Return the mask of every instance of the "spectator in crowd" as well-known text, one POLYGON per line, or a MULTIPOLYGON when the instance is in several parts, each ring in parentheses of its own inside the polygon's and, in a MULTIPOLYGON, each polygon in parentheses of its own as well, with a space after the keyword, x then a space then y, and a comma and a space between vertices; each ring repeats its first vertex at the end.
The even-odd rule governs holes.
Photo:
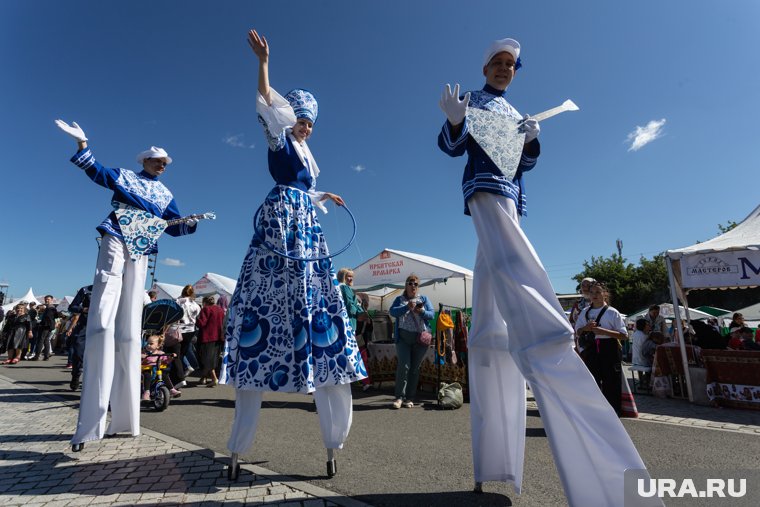
POLYGON ((733 350, 760 350, 760 345, 756 344, 754 340, 754 334, 751 328, 744 326, 738 328, 734 328, 731 334, 731 337, 728 344, 728 349, 733 350))
MULTIPOLYGON (((159 335, 150 335, 147 340, 141 355, 141 364, 144 366, 156 366, 162 363, 167 364, 171 364, 175 358, 161 350, 163 343, 163 337, 159 335)), ((142 369, 141 392, 142 392, 141 401, 150 401, 150 388, 153 377, 153 369, 142 369)), ((166 382, 172 398, 177 398, 181 396, 181 392, 174 387, 169 378, 167 378, 166 382)))
POLYGON ((744 350, 753 350, 755 351, 760 350, 760 344, 756 343, 753 330, 747 326, 740 328, 740 335, 742 339, 742 345, 744 350))
POLYGON ((152 290, 148 291, 148 297, 151 303, 156 301, 157 299, 157 293, 155 290, 152 290))
POLYGON ((40 319, 38 333, 36 341, 36 346, 37 354, 34 359, 38 361, 41 355, 45 361, 49 360, 51 349, 51 341, 56 329, 56 319, 59 315, 53 303, 53 295, 46 295, 44 299, 45 304, 40 313, 40 319))
POLYGON ((620 342, 628 339, 627 329, 624 320, 618 311, 607 303, 609 294, 605 285, 598 281, 593 284, 590 292, 591 298, 591 305, 579 315, 575 328, 582 351, 582 356, 603 394, 618 415, 622 413, 621 383, 622 379, 621 350, 620 342))
POLYGON ((409 408, 413 407, 419 380, 419 372, 421 364, 428 346, 418 344, 418 335, 423 331, 430 331, 427 322, 434 317, 434 310, 428 298, 418 293, 419 279, 416 275, 410 274, 406 279, 404 292, 393 301, 389 312, 395 319, 394 335, 397 357, 397 369, 395 379, 395 399, 392 404, 392 408, 398 409, 402 406, 409 408))
MULTIPOLYGON (((339 270, 337 274, 341 295, 343 299, 349 319, 350 324, 359 345, 363 361, 367 361, 366 345, 360 337, 357 320, 366 316, 365 311, 358 297, 354 292, 353 285, 354 272, 349 268, 344 267, 339 270)), ((365 391, 369 388, 370 384, 369 377, 360 381, 363 385, 365 391)), ((364 324, 360 327, 364 328, 364 324)))
POLYGON ((657 346, 666 342, 666 338, 661 332, 651 332, 641 347, 641 353, 642 365, 651 367, 653 364, 657 346))
MULTIPOLYGON (((372 341, 374 326, 372 319, 369 314, 369 296, 365 293, 355 293, 364 312, 357 315, 357 323, 355 331, 357 342, 362 359, 365 365, 368 364, 369 352, 368 344, 372 341)), ((370 389, 372 384, 372 380, 370 372, 368 370, 368 376, 360 381, 363 386, 363 390, 366 391, 370 389)))
POLYGON ((665 318, 661 315, 661 311, 659 305, 651 305, 648 310, 648 313, 643 317, 648 321, 650 325, 651 332, 659 332, 668 338, 669 334, 665 318))
POLYGON ((20 303, 14 307, 15 316, 11 322, 8 334, 8 341, 6 345, 7 349, 8 359, 1 364, 16 365, 21 359, 22 353, 33 336, 31 318, 24 303, 20 303))
POLYGON ((352 287, 354 274, 352 270, 344 267, 339 270, 337 274, 337 279, 339 283, 340 290, 346 309, 351 327, 356 335, 357 321, 357 317, 363 313, 364 311, 352 287))
POLYGON ((732 333, 735 328, 740 328, 745 327, 744 318, 742 313, 737 312, 733 314, 732 320, 729 325, 729 333, 732 333))
POLYGON ((632 347, 632 364, 642 366, 651 366, 644 363, 644 359, 642 355, 642 347, 648 338, 651 331, 650 323, 644 318, 636 319, 635 327, 636 329, 631 337, 632 347))
POLYGON ((574 325, 577 319, 578 314, 588 306, 590 302, 590 296, 589 291, 595 279, 590 277, 582 278, 579 289, 580 289, 581 297, 576 301, 571 309, 569 318, 572 325, 574 325))
POLYGON ((176 301, 183 309, 184 313, 179 325, 179 331, 183 337, 180 346, 179 360, 174 363, 181 362, 183 367, 187 367, 187 373, 180 379, 177 387, 186 385, 185 378, 190 373, 199 367, 195 354, 194 343, 196 339, 196 321, 201 309, 199 305, 195 302, 195 293, 192 285, 186 285, 183 289, 181 295, 176 301))
POLYGON ((22 352, 21 360, 33 360, 37 358, 37 339, 39 330, 38 321, 38 311, 36 301, 28 302, 27 314, 28 314, 31 326, 31 330, 33 335, 31 339, 27 341, 22 352))
POLYGON ((85 349, 86 333, 91 294, 93 289, 93 285, 88 285, 80 288, 68 308, 72 315, 72 323, 67 332, 67 341, 69 345, 69 353, 71 368, 71 374, 70 389, 74 391, 78 390, 80 386, 80 378, 82 373, 85 349))
POLYGON ((215 304, 213 296, 209 295, 203 298, 203 307, 197 319, 198 331, 200 374, 199 386, 205 383, 208 387, 215 387, 219 384, 216 372, 224 338, 223 326, 225 313, 221 307, 215 304))

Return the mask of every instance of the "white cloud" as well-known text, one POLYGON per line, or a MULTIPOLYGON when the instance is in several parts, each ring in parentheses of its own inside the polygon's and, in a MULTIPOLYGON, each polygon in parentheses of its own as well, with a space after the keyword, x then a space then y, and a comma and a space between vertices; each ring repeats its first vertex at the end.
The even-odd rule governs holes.
POLYGON ((185 265, 185 263, 178 259, 169 258, 167 257, 160 261, 163 265, 174 267, 180 267, 185 265))
POLYGON ((247 144, 244 139, 244 134, 240 133, 242 134, 229 135, 223 138, 221 141, 230 146, 238 148, 254 148, 256 144, 247 144))
POLYGON ((662 119, 650 121, 645 127, 637 126, 633 132, 629 133, 626 140, 632 143, 627 151, 636 151, 655 140, 663 136, 662 128, 666 122, 665 118, 662 119))
POLYGON ((366 168, 365 166, 361 164, 356 164, 358 165, 352 165, 351 168, 354 171, 358 173, 359 173, 365 170, 366 168))

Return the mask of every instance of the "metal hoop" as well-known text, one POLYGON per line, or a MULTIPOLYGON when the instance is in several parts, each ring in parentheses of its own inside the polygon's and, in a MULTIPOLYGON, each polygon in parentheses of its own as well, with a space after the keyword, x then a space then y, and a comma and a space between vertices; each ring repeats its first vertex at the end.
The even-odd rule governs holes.
POLYGON ((304 258, 291 255, 286 252, 279 251, 274 247, 266 242, 266 241, 259 233, 258 227, 259 215, 263 207, 263 203, 257 210, 254 216, 253 222, 254 224, 254 235, 266 249, 277 255, 294 261, 315 262, 331 258, 341 254, 349 248, 355 240, 356 232, 356 221, 354 216, 348 208, 347 206, 339 206, 347 212, 352 221, 353 229, 351 237, 348 243, 342 248, 336 252, 328 255, 308 258, 304 258))

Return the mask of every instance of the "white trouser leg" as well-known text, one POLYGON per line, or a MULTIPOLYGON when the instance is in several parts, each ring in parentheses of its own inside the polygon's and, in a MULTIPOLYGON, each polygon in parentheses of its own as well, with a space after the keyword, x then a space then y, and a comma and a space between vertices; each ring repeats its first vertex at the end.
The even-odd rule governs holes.
POLYGON ((535 252, 519 226, 514 202, 504 197, 486 193, 476 193, 468 202, 491 283, 499 312, 509 326, 509 350, 516 365, 529 383, 537 401, 563 486, 571 506, 598 506, 623 505, 623 480, 625 469, 643 469, 644 465, 624 428, 578 356, 572 349, 573 332, 563 313, 547 275, 535 252))
POLYGON ((317 408, 322 436, 324 444, 327 449, 341 449, 348 435, 352 422, 352 397, 349 383, 340 385, 317 387, 313 394, 317 408))
POLYGON ((76 444, 102 438, 105 431, 106 419, 114 371, 114 349, 115 321, 121 295, 125 257, 123 243, 118 239, 110 235, 104 235, 101 242, 88 315, 82 387, 77 427, 71 443, 76 444))
POLYGON ((474 478, 476 482, 499 481, 512 483, 518 495, 521 491, 524 457, 526 418, 526 400, 525 381, 507 349, 509 337, 506 324, 497 309, 493 293, 493 285, 479 248, 474 273, 472 326, 468 346, 469 382, 474 478))
POLYGON ((242 454, 248 451, 252 444, 255 437, 259 419, 261 405, 263 398, 263 392, 243 389, 236 389, 235 412, 233 423, 229 440, 227 446, 232 453, 242 454))
POLYGON ((125 264, 121 296, 115 321, 115 357, 113 381, 110 398, 111 402, 111 419, 107 433, 129 432, 134 436, 139 435, 140 429, 141 334, 142 330, 141 326, 144 290, 147 267, 147 256, 141 256, 136 262, 130 259, 125 248, 125 264))

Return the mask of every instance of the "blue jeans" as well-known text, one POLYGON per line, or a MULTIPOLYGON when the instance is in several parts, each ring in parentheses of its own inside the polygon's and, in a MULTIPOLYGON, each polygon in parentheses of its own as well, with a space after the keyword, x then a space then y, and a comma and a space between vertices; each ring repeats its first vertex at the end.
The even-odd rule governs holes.
POLYGON ((395 382, 395 397, 398 399, 413 400, 416 395, 417 388, 419 381, 420 366, 428 347, 417 344, 417 333, 408 331, 402 329, 398 329, 398 340, 396 341, 397 367, 395 382))

